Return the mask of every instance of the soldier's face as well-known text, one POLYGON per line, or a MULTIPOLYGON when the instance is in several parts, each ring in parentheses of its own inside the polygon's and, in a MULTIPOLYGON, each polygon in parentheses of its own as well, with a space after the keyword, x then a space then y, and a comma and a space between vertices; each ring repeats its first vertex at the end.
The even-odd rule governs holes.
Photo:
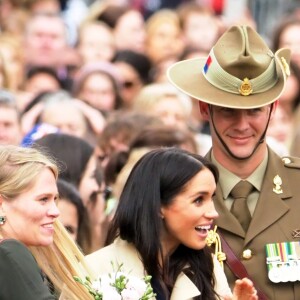
POLYGON ((221 152, 226 155, 228 155, 228 151, 224 148, 224 143, 233 156, 240 159, 244 159, 252 156, 253 153, 262 137, 267 126, 270 112, 270 106, 252 109, 236 109, 212 106, 209 116, 209 120, 211 127, 212 136, 214 149, 214 153, 221 152))

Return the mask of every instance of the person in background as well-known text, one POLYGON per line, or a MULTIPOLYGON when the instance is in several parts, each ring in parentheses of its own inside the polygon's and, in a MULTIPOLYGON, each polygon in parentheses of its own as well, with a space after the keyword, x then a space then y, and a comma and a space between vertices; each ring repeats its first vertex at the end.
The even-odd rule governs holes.
POLYGON ((184 38, 185 42, 185 47, 193 48, 203 52, 208 52, 217 40, 222 30, 222 25, 220 20, 211 7, 207 5, 201 4, 195 1, 183 1, 177 8, 176 10, 178 14, 183 31, 184 38))
POLYGON ((180 130, 190 131, 194 136, 197 143, 198 153, 204 155, 211 146, 211 139, 210 135, 199 132, 195 130, 191 115, 193 107, 191 98, 177 89, 168 82, 163 83, 154 83, 144 86, 134 99, 133 108, 134 111, 151 116, 156 116, 160 118, 164 124, 172 128, 177 128, 180 130))
POLYGON ((121 5, 117 3, 113 3, 109 1, 97 1, 91 5, 88 13, 85 20, 97 20, 103 22, 109 26, 112 30, 117 51, 118 50, 132 50, 140 53, 144 53, 145 49, 145 41, 146 37, 145 28, 145 22, 143 17, 141 13, 137 10, 125 4, 121 5))
POLYGON ((10 84, 10 82, 9 77, 7 71, 7 67, 3 56, 0 52, 0 88, 3 89, 3 88, 5 89, 9 88, 10 84))
POLYGON ((219 39, 206 57, 181 61, 168 68, 168 78, 177 88, 199 101, 200 110, 204 119, 209 121, 213 146, 206 157, 218 167, 220 178, 214 199, 215 206, 220 216, 214 223, 218 226, 218 231, 228 246, 226 254, 231 253, 235 264, 229 259, 225 261, 225 271, 229 282, 232 287, 237 277, 247 274, 254 282, 260 299, 284 300, 295 300, 300 298, 300 282, 285 281, 278 269, 268 272, 267 263, 274 257, 265 250, 273 244, 288 246, 290 242, 299 243, 300 238, 298 234, 300 205, 299 198, 300 162, 298 158, 287 157, 281 158, 267 145, 266 134, 270 121, 273 117, 278 105, 278 100, 284 89, 289 73, 290 50, 285 48, 278 49, 274 54, 263 39, 251 26, 231 26, 219 39), (275 270, 279 271, 277 281, 272 275, 275 270), (247 271, 240 274, 241 267, 247 271))
POLYGON ((72 80, 73 73, 71 69, 78 66, 78 56, 74 48, 70 46, 68 39, 68 31, 62 16, 58 14, 40 13, 32 15, 28 21, 25 28, 22 41, 23 41, 24 62, 26 68, 32 66, 50 66, 56 70, 59 78, 69 89, 73 79, 72 80))
POLYGON ((158 124, 162 124, 162 122, 158 116, 150 115, 146 115, 146 114, 128 110, 129 111, 125 111, 119 110, 110 115, 104 128, 102 133, 98 136, 97 144, 95 150, 99 161, 104 169, 111 157, 115 152, 123 151, 127 151, 131 142, 138 134, 142 130, 146 127, 152 125, 158 124))
POLYGON ((146 47, 145 53, 150 59, 154 67, 158 67, 159 65, 172 59, 177 61, 181 54, 185 46, 185 42, 183 33, 180 22, 179 16, 175 10, 167 9, 163 9, 156 12, 149 17, 146 22, 146 47))
POLYGON ((16 101, 14 94, 13 94, 7 90, 0 89, 0 144, 4 144, 19 145, 23 136, 21 126, 20 113, 16 101))
POLYGON ((106 115, 109 115, 109 113, 121 107, 122 99, 120 94, 121 82, 116 67, 111 63, 102 61, 97 63, 90 63, 82 66, 75 75, 72 92, 73 96, 90 105, 94 108, 101 111, 106 115))
POLYGON ((100 61, 104 61, 108 62, 112 61, 116 51, 116 47, 114 37, 112 30, 108 25, 103 22, 99 21, 91 20, 92 21, 87 21, 82 24, 81 25, 78 31, 78 39, 76 44, 76 48, 81 58, 82 65, 92 63, 96 63, 100 61))
POLYGON ((89 246, 86 244, 87 238, 85 237, 90 235, 89 221, 89 217, 86 210, 85 206, 84 206, 79 193, 75 186, 67 181, 62 179, 58 179, 57 184, 59 195, 59 200, 57 204, 58 208, 60 212, 59 219, 71 236, 74 241, 79 245, 81 249, 85 249, 89 246))
POLYGON ((148 84, 153 80, 151 79, 152 65, 150 59, 145 54, 141 53, 131 50, 124 50, 122 51, 118 51, 113 59, 113 63, 116 67, 120 75, 122 83, 121 91, 122 101, 123 101, 122 106, 123 109, 130 109, 132 108, 135 96, 139 93, 143 86, 148 84))
MULTIPOLYGON (((87 256, 86 260, 96 274, 100 274, 112 271, 113 266, 121 263, 125 271, 135 276, 142 277, 146 274, 151 275, 151 284, 158 300, 171 299, 218 299, 227 297, 231 299, 232 295, 222 268, 206 244, 206 237, 213 222, 218 216, 212 200, 215 191, 218 174, 216 168, 202 157, 177 148, 160 148, 152 151, 144 155, 136 164, 130 174, 120 198, 109 235, 109 245, 87 256)), ((238 281, 232 299, 258 299, 251 281, 246 278, 238 281)))
POLYGON ((300 19, 298 15, 294 14, 289 14, 283 16, 280 21, 274 29, 272 37, 272 48, 274 52, 281 48, 286 47, 291 48, 291 59, 300 69, 300 39, 298 34, 300 27, 300 19))
POLYGON ((31 15, 38 14, 43 14, 41 13, 56 15, 54 14, 59 15, 61 12, 61 5, 59 0, 30 0, 28 1, 24 1, 27 8, 31 15))
POLYGON ((134 111, 145 114, 155 116, 159 116, 164 124, 173 127, 188 130, 189 126, 189 115, 191 114, 192 106, 192 102, 190 98, 170 84, 171 83, 165 82, 167 83, 154 83, 144 86, 134 99, 133 108, 134 111))
POLYGON ((22 299, 30 300, 35 299, 56 299, 51 293, 45 281, 44 273, 59 292, 63 288, 70 299, 92 299, 84 286, 78 285, 72 277, 90 275, 84 272, 84 267, 87 269, 83 256, 61 223, 57 220, 59 213, 56 203, 59 197, 56 182, 58 175, 57 165, 51 159, 35 149, 9 145, 0 145, 0 166, 1 170, 0 189, 0 298, 13 300, 22 299))
POLYGON ((18 92, 21 90, 21 86, 24 75, 24 55, 22 49, 22 45, 19 39, 15 35, 8 33, 0 33, 0 54, 5 62, 8 79, 8 84, 6 88, 14 92, 18 92))
POLYGON ((93 144, 95 141, 98 134, 102 132, 105 122, 104 116, 100 112, 81 100, 72 98, 71 95, 63 90, 61 90, 54 92, 43 92, 37 95, 28 105, 23 112, 22 117, 22 131, 33 138, 32 131, 35 133, 37 128, 45 124, 53 127, 62 132, 83 138, 93 144))
POLYGON ((32 15, 26 26, 23 39, 23 47, 25 58, 25 65, 28 66, 36 65, 43 66, 50 66, 57 69, 62 67, 62 54, 68 49, 67 30, 62 17, 56 14, 39 13, 39 14, 32 15))
POLYGON ((23 91, 30 94, 31 98, 32 99, 42 92, 56 92, 63 88, 63 82, 59 78, 55 69, 50 66, 33 66, 28 68, 25 74, 22 86, 23 91))

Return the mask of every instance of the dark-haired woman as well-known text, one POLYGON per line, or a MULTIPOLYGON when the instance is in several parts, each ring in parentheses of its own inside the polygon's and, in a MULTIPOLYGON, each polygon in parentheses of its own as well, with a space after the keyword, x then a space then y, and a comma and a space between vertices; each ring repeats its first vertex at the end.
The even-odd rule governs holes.
POLYGON ((234 299, 253 300, 257 299, 256 292, 251 281, 244 279, 238 281, 232 295, 223 271, 218 262, 212 255, 206 244, 207 233, 213 222, 218 216, 212 198, 215 192, 218 173, 213 165, 200 156, 177 148, 161 148, 145 154, 137 163, 130 174, 122 193, 112 224, 109 237, 112 244, 88 256, 87 260, 96 274, 100 274, 114 271, 111 262, 115 264, 123 264, 124 271, 136 276, 142 277, 147 274, 152 276, 152 284, 157 300, 224 299, 234 299))

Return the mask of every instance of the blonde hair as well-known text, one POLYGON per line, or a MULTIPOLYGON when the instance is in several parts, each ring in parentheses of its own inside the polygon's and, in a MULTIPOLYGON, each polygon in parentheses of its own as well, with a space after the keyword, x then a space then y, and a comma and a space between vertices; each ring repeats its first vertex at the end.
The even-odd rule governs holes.
POLYGON ((6 65, 6 73, 7 79, 6 88, 13 91, 20 89, 22 82, 24 71, 24 58, 22 45, 21 41, 17 36, 9 32, 5 32, 0 35, 0 52, 6 65), (13 60, 17 61, 18 67, 18 73, 13 72, 16 70, 10 68, 10 64, 7 59, 7 55, 6 52, 13 56, 13 60), (7 51, 4 50, 7 49, 7 51))
POLYGON ((184 113, 186 117, 189 117, 192 111, 192 102, 190 98, 175 88, 175 87, 168 83, 153 83, 145 86, 141 90, 134 100, 134 104, 133 106, 136 111, 147 112, 151 112, 153 108, 165 98, 173 98, 175 102, 178 102, 181 106, 184 113))
MULTIPOLYGON (((54 235, 54 241, 52 245, 47 247, 29 247, 33 255, 37 261, 40 267, 52 282, 56 288, 60 290, 64 289, 65 296, 71 299, 85 300, 92 299, 85 287, 75 281, 73 276, 78 276, 82 278, 89 276, 94 277, 90 272, 88 267, 85 262, 83 255, 66 230, 60 221, 56 220, 54 226, 55 230, 54 235)), ((10 145, 4 146, 0 144, 0 194, 7 200, 11 200, 32 186, 42 170, 47 167, 52 171, 56 179, 58 178, 58 169, 54 160, 36 149, 10 145)))
POLYGON ((10 89, 11 85, 11 84, 7 69, 7 65, 5 60, 1 52, 0 53, 0 74, 2 74, 2 87, 0 84, 0 88, 10 89))
POLYGON ((152 35, 162 24, 167 23, 172 24, 180 30, 181 30, 181 26, 180 19, 176 11, 166 8, 157 11, 152 15, 150 16, 146 22, 146 30, 148 35, 152 35))

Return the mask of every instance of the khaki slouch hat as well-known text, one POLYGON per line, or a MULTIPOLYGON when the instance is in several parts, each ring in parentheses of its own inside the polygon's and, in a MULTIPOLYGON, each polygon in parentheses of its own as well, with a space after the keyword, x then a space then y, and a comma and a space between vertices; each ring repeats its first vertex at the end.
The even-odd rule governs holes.
POLYGON ((207 58, 197 58, 180 61, 169 67, 167 74, 169 81, 180 90, 192 97, 196 99, 213 105, 231 108, 248 109, 255 108, 267 105, 278 99, 283 91, 287 77, 289 74, 290 49, 280 49, 274 53, 271 51, 265 42, 255 30, 248 26, 231 26, 219 39, 211 50, 207 58))

